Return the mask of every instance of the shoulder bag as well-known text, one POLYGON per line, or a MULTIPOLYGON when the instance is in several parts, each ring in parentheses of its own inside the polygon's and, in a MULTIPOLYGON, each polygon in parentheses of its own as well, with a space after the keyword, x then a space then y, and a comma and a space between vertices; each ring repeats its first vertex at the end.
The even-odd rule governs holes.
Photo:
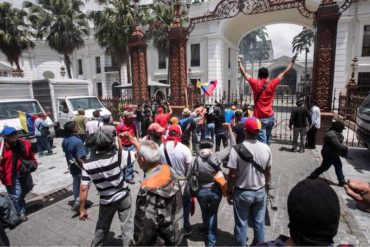
POLYGON ((239 156, 241 158, 245 161, 251 163, 256 170, 261 173, 264 173, 265 171, 259 164, 255 162, 254 158, 250 151, 242 144, 244 143, 241 143, 233 147, 235 149, 239 156))

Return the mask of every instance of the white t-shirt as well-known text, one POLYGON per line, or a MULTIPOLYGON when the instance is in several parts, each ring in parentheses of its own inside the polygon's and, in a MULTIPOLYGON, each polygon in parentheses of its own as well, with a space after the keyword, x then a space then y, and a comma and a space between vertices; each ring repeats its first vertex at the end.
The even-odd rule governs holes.
MULTIPOLYGON (((169 140, 166 144, 166 148, 172 167, 175 171, 177 175, 177 176, 184 177, 186 176, 187 169, 188 169, 192 161, 192 156, 189 148, 180 142, 177 143, 176 147, 174 147, 174 142, 169 140)), ((165 163, 169 165, 166 159, 165 153, 164 150, 164 143, 162 143, 160 147, 161 161, 163 163, 165 163)))
POLYGON ((320 112, 320 108, 316 106, 313 106, 311 109, 312 118, 312 122, 311 127, 315 126, 318 129, 320 129, 321 121, 320 112))
POLYGON ((99 129, 99 125, 103 126, 101 125, 104 125, 97 120, 91 120, 86 123, 86 130, 89 135, 94 134, 99 129))
MULTIPOLYGON (((254 168, 254 166, 249 162, 244 161, 242 158, 237 159, 239 155, 233 147, 231 150, 228 165, 229 168, 236 169, 236 179, 235 186, 241 189, 257 190, 265 186, 265 176, 254 168)), ((264 170, 272 165, 272 155, 269 146, 264 143, 257 141, 251 141, 247 140, 242 143, 249 151, 253 155, 255 162, 261 166, 264 170)))

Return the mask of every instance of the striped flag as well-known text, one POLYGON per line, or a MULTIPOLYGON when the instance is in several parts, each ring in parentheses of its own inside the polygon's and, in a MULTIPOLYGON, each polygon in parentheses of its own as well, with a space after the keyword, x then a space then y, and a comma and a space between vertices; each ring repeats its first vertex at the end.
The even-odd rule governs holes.
POLYGON ((214 81, 209 81, 211 82, 207 85, 209 86, 202 86, 201 88, 203 92, 204 92, 206 96, 211 96, 215 90, 217 86, 217 80, 212 80, 214 81))

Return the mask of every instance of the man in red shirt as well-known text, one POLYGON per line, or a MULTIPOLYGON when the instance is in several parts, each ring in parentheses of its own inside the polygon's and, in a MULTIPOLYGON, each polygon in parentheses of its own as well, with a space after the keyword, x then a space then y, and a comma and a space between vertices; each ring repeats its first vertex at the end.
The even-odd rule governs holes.
POLYGON ((168 120, 171 116, 173 112, 171 107, 172 106, 168 105, 169 111, 168 113, 164 113, 164 109, 161 107, 160 106, 157 110, 157 115, 155 117, 155 121, 153 122, 160 124, 161 127, 167 129, 168 127, 168 120))
POLYGON ((296 59, 296 54, 292 59, 290 64, 286 68, 279 76, 271 80, 268 80, 269 72, 267 68, 260 68, 258 72, 258 79, 252 78, 249 74, 245 72, 244 67, 238 59, 239 68, 243 76, 249 83, 253 91, 254 99, 254 108, 253 113, 254 117, 259 118, 262 124, 262 128, 259 133, 258 140, 265 143, 269 145, 271 141, 270 138, 273 126, 274 126, 275 122, 274 112, 272 107, 274 98, 275 91, 277 87, 288 71, 292 68, 294 64, 296 59))
POLYGON ((27 221, 25 203, 25 196, 33 189, 33 181, 30 173, 22 173, 20 171, 22 160, 31 160, 37 163, 36 159, 32 151, 31 144, 29 141, 18 138, 16 129, 12 127, 5 127, 0 134, 4 137, 4 141, 0 143, 0 146, 3 152, 0 156, 0 180, 5 186, 9 196, 12 201, 21 221, 27 221))
POLYGON ((121 119, 121 123, 117 125, 116 130, 119 138, 122 145, 122 161, 125 167, 124 170, 125 178, 127 183, 133 184, 135 183, 133 179, 134 178, 133 173, 133 165, 135 158, 135 152, 133 143, 130 140, 130 136, 134 136, 137 137, 137 129, 135 123, 134 123, 136 116, 132 111, 124 111, 123 116, 121 119))

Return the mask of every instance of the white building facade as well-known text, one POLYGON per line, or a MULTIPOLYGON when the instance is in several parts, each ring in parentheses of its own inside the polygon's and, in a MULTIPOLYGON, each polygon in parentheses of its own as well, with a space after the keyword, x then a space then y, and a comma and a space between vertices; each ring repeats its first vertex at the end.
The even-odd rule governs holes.
MULTIPOLYGON (((240 14, 233 18, 198 24, 190 34, 187 45, 187 52, 188 80, 199 80, 203 82, 214 80, 218 80, 218 86, 210 101, 221 98, 224 93, 232 92, 242 93, 237 65, 239 43, 244 36, 257 28, 271 24, 284 23, 298 24, 313 29, 313 20, 302 16, 296 8, 255 15, 248 15, 240 14)), ((370 84, 370 1, 362 1, 354 4, 342 14, 338 24, 334 86, 335 91, 344 90, 351 74, 351 65, 353 57, 359 58, 356 78, 360 84, 370 84)), ((120 96, 120 90, 116 91, 116 86, 120 84, 127 85, 127 69, 124 65, 121 69, 121 83, 119 79, 119 74, 111 59, 98 44, 91 33, 85 42, 85 46, 73 54, 72 62, 74 78, 92 80, 94 91, 97 96, 105 97, 120 96)), ((50 49, 45 43, 37 41, 34 49, 23 53, 20 63, 24 73, 24 77, 33 80, 47 78, 61 78, 60 69, 63 65, 63 57, 50 49)), ((150 88, 152 98, 158 89, 168 93, 168 77, 167 73, 168 65, 168 58, 163 57, 154 46, 151 41, 148 41, 147 55, 148 69, 148 79, 149 85, 157 85, 150 88)), ((208 12, 213 11, 220 0, 214 0, 191 4, 189 13, 191 17, 201 16, 208 12)), ((11 76, 12 67, 7 63, 4 55, 0 52, 0 76, 11 76)), ((100 9, 96 1, 85 1, 85 11, 100 9)), ((297 76, 297 83, 299 83, 303 71, 302 64, 297 64, 296 68, 299 72, 297 76)), ((289 61, 283 57, 275 62, 279 65, 289 61)), ((15 6, 21 6, 22 0, 15 0, 15 6)), ((140 3, 151 3, 147 0, 140 3)), ((124 93, 122 96, 130 96, 124 93)))

